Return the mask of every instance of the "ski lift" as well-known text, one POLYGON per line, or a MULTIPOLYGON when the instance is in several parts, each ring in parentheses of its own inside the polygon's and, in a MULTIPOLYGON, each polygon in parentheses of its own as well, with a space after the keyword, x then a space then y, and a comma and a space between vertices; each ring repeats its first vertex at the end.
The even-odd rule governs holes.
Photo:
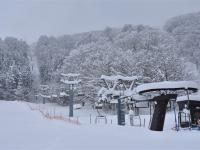
POLYGON ((179 125, 181 128, 185 128, 190 126, 191 118, 190 119, 190 114, 186 113, 182 111, 181 110, 178 114, 178 117, 179 125))
POLYGON ((192 95, 178 97, 177 100, 177 101, 179 108, 179 112, 178 116, 179 120, 179 126, 182 128, 193 128, 197 127, 200 128, 200 95, 196 94, 190 94, 192 95))
POLYGON ((78 94, 76 95, 80 96, 84 96, 86 95, 82 92, 78 92, 78 94))
POLYGON ((77 95, 78 97, 82 97, 86 95, 85 94, 82 89, 83 89, 82 85, 80 84, 78 84, 76 89, 77 91, 77 95))
POLYGON ((99 102, 95 102, 95 109, 102 109, 103 107, 103 103, 99 102))
POLYGON ((74 109, 81 109, 82 107, 82 105, 80 104, 74 104, 73 108, 74 106, 74 109))
POLYGON ((138 77, 136 76, 126 77, 128 76, 117 75, 109 76, 103 75, 101 76, 101 80, 104 83, 102 87, 99 91, 98 93, 99 97, 106 97, 103 99, 110 101, 112 100, 114 95, 123 96, 127 96, 128 92, 129 94, 131 90, 132 92, 132 88, 136 80, 138 80, 138 77))
MULTIPOLYGON (((153 116, 150 122, 150 130, 158 131, 162 131, 163 130, 166 112, 168 102, 175 99, 180 91, 186 91, 188 96, 189 91, 190 92, 196 92, 198 91, 197 84, 193 82, 187 81, 164 81, 166 82, 149 83, 138 86, 135 90, 141 95, 148 95, 153 98, 152 99, 151 101, 156 102, 155 108, 154 109, 153 116), (160 95, 158 96, 154 96, 155 92, 160 93, 160 95), (164 93, 161 91, 165 91, 164 93)), ((175 105, 174 106, 175 122, 176 126, 176 130, 178 130, 178 128, 176 116, 176 112, 175 105)))

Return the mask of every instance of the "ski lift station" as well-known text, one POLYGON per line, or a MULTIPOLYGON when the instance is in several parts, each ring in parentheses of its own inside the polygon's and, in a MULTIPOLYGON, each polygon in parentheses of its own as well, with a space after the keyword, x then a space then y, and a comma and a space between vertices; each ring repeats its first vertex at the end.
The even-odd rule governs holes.
MULTIPOLYGON (((136 120, 139 121, 139 126, 142 126, 142 121, 140 116, 144 114, 150 116, 149 129, 155 131, 162 131, 165 123, 165 116, 168 111, 174 112, 174 122, 175 126, 174 129, 178 131, 183 128, 193 129, 200 128, 200 95, 198 92, 198 87, 196 83, 192 81, 169 81, 149 83, 149 79, 136 76, 132 76, 128 77, 120 75, 112 76, 108 76, 102 75, 98 81, 101 81, 102 85, 97 95, 98 99, 95 103, 94 106, 98 113, 95 119, 104 119, 106 123, 107 121, 105 113, 117 114, 118 121, 118 125, 125 125, 125 114, 127 114, 129 110, 134 110, 134 119, 138 119, 136 120)), ((50 87, 47 85, 41 85, 41 92, 40 94, 43 99, 43 103, 48 100, 56 100, 60 105, 69 105, 69 117, 73 116, 73 109, 81 109, 82 105, 82 100, 88 98, 81 91, 80 84, 81 80, 78 74, 61 74, 61 82, 63 86, 57 94, 50 94, 49 91, 50 87)))
POLYGON ((200 95, 198 95, 198 87, 196 83, 191 81, 169 81, 150 83, 142 83, 141 78, 133 76, 134 77, 124 77, 119 75, 117 76, 101 76, 102 81, 104 82, 104 86, 100 90, 98 94, 99 100, 96 104, 97 109, 100 109, 108 105, 112 107, 113 103, 116 107, 118 116, 118 125, 125 125, 124 121, 123 116, 131 106, 134 110, 136 115, 139 116, 140 114, 140 109, 147 109, 150 116, 150 121, 149 126, 150 130, 158 131, 162 131, 164 126, 166 112, 168 108, 175 113, 174 114, 175 129, 178 130, 181 128, 187 128, 200 127, 200 95), (179 107, 178 112, 176 112, 176 107, 179 107), (187 110, 187 113, 182 110, 187 110))
POLYGON ((197 94, 192 94, 184 96, 181 96, 177 98, 177 102, 179 107, 179 112, 178 117, 180 125, 180 127, 185 128, 190 127, 194 128, 199 127, 200 123, 200 96, 197 92, 197 94))

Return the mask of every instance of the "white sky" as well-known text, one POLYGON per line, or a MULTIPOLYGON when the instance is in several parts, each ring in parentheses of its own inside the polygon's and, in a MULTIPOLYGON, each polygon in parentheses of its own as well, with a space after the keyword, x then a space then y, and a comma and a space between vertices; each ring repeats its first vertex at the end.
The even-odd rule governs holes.
POLYGON ((88 31, 93 30, 103 29, 107 26, 116 27, 120 27, 126 24, 135 24, 133 25, 141 24, 150 25, 156 27, 162 27, 166 20, 174 16, 186 13, 195 12, 200 11, 200 0, 0 0, 0 37, 13 36, 26 40, 30 43, 37 40, 39 36, 44 34, 58 36, 58 35, 76 33, 88 31))

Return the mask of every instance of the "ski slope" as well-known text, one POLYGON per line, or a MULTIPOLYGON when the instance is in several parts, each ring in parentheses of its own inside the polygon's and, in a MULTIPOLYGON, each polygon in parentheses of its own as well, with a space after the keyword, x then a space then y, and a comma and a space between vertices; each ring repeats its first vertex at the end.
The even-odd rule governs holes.
POLYGON ((166 130, 163 132, 159 132, 151 131, 146 128, 142 127, 133 127, 129 126, 121 127, 114 124, 106 124, 108 125, 100 124, 97 125, 93 124, 86 124, 76 125, 72 124, 62 121, 54 120, 50 120, 43 117, 39 112, 35 111, 31 111, 27 104, 28 103, 13 101, 15 102, 0 101, 0 150, 72 150, 76 149, 81 150, 134 150, 132 149, 139 150, 161 150, 159 149, 166 150, 199 150, 199 145, 200 131, 180 131, 178 132, 170 130, 166 130))

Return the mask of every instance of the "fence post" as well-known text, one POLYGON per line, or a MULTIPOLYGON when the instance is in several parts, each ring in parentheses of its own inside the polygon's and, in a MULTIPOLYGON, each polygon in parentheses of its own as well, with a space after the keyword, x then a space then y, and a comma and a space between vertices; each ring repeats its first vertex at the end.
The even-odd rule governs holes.
POLYGON ((91 125, 92 118, 91 117, 91 113, 90 115, 90 123, 91 125))
POLYGON ((54 106, 53 113, 55 119, 55 108, 54 106))
POLYGON ((79 119, 77 115, 77 126, 79 123, 79 119))

